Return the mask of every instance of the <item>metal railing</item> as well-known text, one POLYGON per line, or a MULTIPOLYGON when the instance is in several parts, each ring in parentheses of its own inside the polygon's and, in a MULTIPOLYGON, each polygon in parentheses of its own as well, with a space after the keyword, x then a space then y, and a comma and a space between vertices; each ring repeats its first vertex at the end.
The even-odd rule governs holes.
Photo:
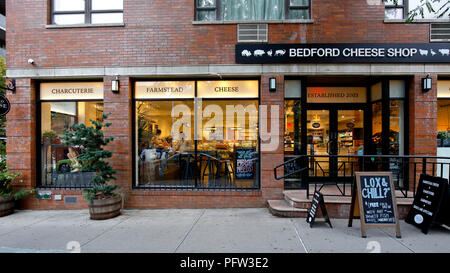
POLYGON ((337 187, 339 194, 324 194, 330 196, 349 196, 346 187, 351 187, 354 177, 354 173, 360 171, 391 171, 393 174, 394 184, 397 190, 401 192, 401 197, 406 198, 414 197, 417 183, 419 178, 422 173, 449 179, 450 167, 450 157, 428 156, 409 156, 387 155, 302 155, 296 157, 276 166, 274 169, 275 180, 279 180, 294 177, 306 192, 308 199, 310 194, 310 185, 314 185, 314 190, 320 190, 327 185, 332 185, 337 187), (279 174, 281 170, 285 170, 282 175, 279 174))

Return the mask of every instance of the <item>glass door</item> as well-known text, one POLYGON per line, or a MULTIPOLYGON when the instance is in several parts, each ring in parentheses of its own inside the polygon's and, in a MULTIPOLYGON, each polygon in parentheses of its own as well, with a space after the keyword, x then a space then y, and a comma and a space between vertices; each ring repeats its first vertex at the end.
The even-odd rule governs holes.
POLYGON ((333 142, 331 137, 330 139, 330 110, 321 109, 323 110, 307 110, 307 122, 306 126, 307 130, 307 155, 313 155, 319 157, 312 157, 309 162, 310 176, 330 176, 330 164, 329 157, 324 157, 333 153, 333 142))
POLYGON ((337 158, 337 176, 351 176, 357 168, 358 161, 351 157, 346 157, 344 156, 360 155, 364 155, 364 111, 360 109, 354 110, 337 110, 337 155, 342 156, 337 158))

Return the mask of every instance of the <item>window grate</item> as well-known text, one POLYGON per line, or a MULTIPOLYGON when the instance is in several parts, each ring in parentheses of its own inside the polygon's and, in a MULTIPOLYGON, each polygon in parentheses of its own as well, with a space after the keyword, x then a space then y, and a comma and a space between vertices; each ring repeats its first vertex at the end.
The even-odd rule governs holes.
POLYGON ((237 30, 238 38, 238 42, 267 42, 268 40, 268 24, 238 24, 238 32, 237 30))
POLYGON ((430 42, 449 42, 450 40, 450 23, 434 23, 430 24, 430 42))

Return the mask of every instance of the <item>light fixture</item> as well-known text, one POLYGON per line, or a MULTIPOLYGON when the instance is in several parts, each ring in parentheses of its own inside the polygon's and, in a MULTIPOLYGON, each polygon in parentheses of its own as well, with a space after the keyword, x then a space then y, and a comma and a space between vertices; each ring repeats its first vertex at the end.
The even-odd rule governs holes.
POLYGON ((15 93, 16 89, 16 83, 15 79, 9 79, 9 81, 7 81, 6 86, 0 86, 0 89, 9 90, 13 93, 15 93))
POLYGON ((422 88, 423 92, 427 92, 431 90, 432 88, 432 80, 429 76, 428 74, 427 77, 422 79, 422 88))
POLYGON ((119 92, 119 87, 120 81, 119 83, 119 78, 118 76, 114 76, 116 77, 111 81, 112 87, 112 92, 117 93, 119 92))
POLYGON ((273 78, 269 78, 269 91, 271 92, 275 92, 276 90, 276 78, 272 77, 273 78))

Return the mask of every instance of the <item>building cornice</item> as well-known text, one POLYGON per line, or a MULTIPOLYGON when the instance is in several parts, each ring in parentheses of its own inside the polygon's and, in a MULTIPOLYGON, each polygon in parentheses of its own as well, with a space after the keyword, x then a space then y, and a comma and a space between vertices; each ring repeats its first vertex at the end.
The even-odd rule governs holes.
POLYGON ((11 68, 7 69, 6 76, 9 78, 28 78, 43 79, 66 78, 97 78, 115 75, 137 77, 175 77, 192 76, 196 77, 221 76, 252 76, 264 74, 305 75, 365 75, 369 76, 392 75, 412 75, 417 74, 432 73, 440 75, 450 75, 450 64, 289 64, 285 65, 263 64, 248 65, 237 64, 233 65, 213 65, 169 66, 116 67, 77 67, 31 68, 11 68))

